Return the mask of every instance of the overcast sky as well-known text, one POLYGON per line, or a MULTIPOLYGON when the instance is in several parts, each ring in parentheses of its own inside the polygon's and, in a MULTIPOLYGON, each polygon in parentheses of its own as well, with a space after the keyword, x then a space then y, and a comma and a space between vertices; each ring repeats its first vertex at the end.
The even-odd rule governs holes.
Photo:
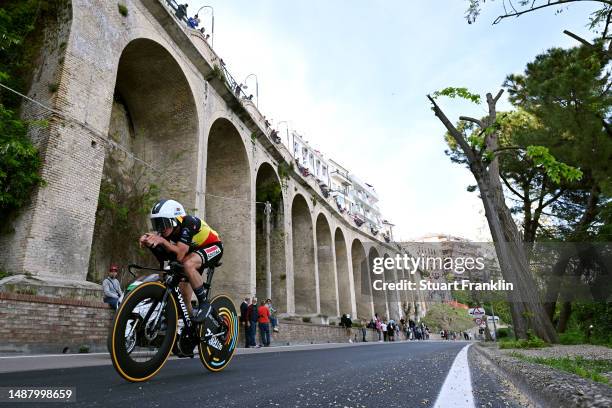
MULTIPOLYGON (((453 163, 445 156, 444 128, 430 109, 426 94, 450 86, 464 86, 477 93, 497 92, 507 74, 520 73, 535 56, 552 47, 570 47, 576 42, 561 32, 566 29, 591 39, 587 31, 588 16, 594 9, 594 3, 574 4, 558 14, 551 8, 491 25, 500 10, 501 2, 488 2, 477 22, 469 26, 464 17, 467 1, 458 0, 402 1, 347 0, 341 1, 319 0, 219 1, 188 1, 190 16, 202 5, 213 5, 215 16, 215 48, 236 80, 240 81, 253 72, 259 80, 260 109, 274 124, 286 120, 316 148, 374 186, 378 193, 383 216, 395 224, 395 240, 406 240, 431 232, 440 232, 478 240, 490 239, 481 204, 476 193, 466 192, 466 185, 475 184, 469 170, 453 163)), ((481 116, 486 113, 484 107, 442 98, 441 106, 453 121, 460 115, 481 116)), ((199 13, 203 24, 210 27, 210 11, 206 9, 199 13)), ((498 107, 509 109, 505 98, 498 107)), ((247 83, 254 89, 254 80, 247 83)))

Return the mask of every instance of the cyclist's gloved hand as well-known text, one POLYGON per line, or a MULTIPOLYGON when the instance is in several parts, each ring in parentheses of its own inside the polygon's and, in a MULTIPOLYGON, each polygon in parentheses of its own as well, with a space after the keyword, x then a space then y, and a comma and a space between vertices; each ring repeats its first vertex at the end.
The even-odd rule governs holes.
POLYGON ((169 264, 171 270, 175 272, 182 272, 183 270, 183 264, 177 261, 171 261, 169 264))

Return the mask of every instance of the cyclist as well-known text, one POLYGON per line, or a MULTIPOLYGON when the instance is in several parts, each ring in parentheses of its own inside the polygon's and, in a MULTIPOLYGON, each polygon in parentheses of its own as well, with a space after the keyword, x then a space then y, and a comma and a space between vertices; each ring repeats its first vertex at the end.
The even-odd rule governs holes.
POLYGON ((178 201, 167 199, 161 199, 153 207, 150 213, 150 218, 154 233, 146 233, 139 238, 139 245, 149 247, 163 268, 164 261, 178 261, 182 264, 189 283, 180 282, 180 290, 188 308, 191 308, 192 289, 198 301, 198 307, 192 311, 192 319, 197 322, 203 322, 212 311, 216 321, 221 322, 217 315, 212 309, 210 303, 206 301, 209 287, 203 280, 201 275, 206 267, 217 264, 223 254, 223 246, 218 233, 208 226, 207 223, 195 216, 187 215, 182 205, 178 201))

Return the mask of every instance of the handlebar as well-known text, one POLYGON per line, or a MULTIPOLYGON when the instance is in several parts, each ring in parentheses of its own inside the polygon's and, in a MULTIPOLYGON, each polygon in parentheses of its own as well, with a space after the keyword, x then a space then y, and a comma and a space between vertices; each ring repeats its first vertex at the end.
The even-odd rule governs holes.
POLYGON ((136 277, 136 274, 131 269, 146 270, 159 272, 166 273, 172 273, 176 272, 183 273, 183 265, 176 261, 172 261, 174 262, 170 262, 170 270, 166 270, 158 268, 153 268, 145 267, 135 264, 128 264, 128 270, 132 276, 136 277))
POLYGON ((135 264, 129 264, 128 266, 128 270, 131 275, 135 277, 136 277, 136 274, 132 271, 132 267, 134 269, 143 270, 147 270, 161 272, 159 271, 164 272, 164 270, 159 268, 153 268, 143 267, 139 265, 135 264))

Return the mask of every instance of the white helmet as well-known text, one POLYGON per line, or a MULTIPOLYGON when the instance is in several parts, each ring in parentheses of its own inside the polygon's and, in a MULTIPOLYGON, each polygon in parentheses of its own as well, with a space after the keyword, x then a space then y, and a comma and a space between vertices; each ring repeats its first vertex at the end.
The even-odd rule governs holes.
POLYGON ((174 200, 160 199, 153 207, 150 213, 151 224, 154 230, 158 232, 162 232, 167 228, 171 227, 174 228, 179 224, 175 217, 181 216, 185 216, 186 212, 181 204, 174 200))

